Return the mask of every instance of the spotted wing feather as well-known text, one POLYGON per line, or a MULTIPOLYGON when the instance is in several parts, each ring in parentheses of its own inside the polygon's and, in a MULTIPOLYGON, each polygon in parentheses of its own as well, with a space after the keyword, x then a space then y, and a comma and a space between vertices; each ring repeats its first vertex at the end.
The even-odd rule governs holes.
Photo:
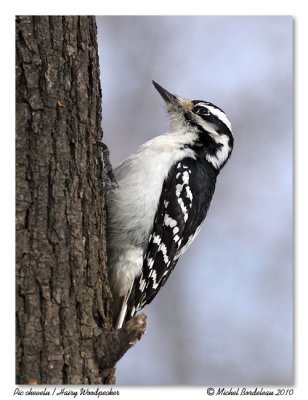
POLYGON ((152 230, 144 258, 144 262, 141 276, 135 279, 131 294, 128 303, 127 318, 131 317, 140 309, 151 302, 160 289, 165 283, 180 257, 192 242, 206 216, 214 191, 217 172, 213 169, 209 169, 204 163, 190 158, 186 158, 173 166, 164 182, 152 230))

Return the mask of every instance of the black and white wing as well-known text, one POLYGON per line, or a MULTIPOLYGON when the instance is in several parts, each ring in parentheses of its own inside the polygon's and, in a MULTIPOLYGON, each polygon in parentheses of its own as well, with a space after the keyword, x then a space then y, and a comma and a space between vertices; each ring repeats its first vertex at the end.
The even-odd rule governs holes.
POLYGON ((185 158, 173 166, 164 182, 152 230, 144 258, 142 274, 136 278, 128 300, 126 318, 128 319, 140 309, 151 302, 168 278, 179 258, 187 249, 199 231, 202 223, 205 218, 214 192, 217 173, 214 169, 210 169, 203 163, 190 158, 185 158))

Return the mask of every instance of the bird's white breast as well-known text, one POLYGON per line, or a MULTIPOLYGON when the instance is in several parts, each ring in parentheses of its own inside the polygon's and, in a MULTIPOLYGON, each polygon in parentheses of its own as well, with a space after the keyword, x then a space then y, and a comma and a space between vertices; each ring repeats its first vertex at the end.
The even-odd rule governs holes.
POLYGON ((138 151, 123 162, 115 170, 115 176, 119 186, 107 195, 108 217, 108 239, 107 244, 110 282, 113 293, 123 296, 129 290, 135 278, 141 274, 144 254, 153 225, 164 181, 173 165, 180 160, 186 157, 194 157, 194 152, 188 148, 182 146, 195 139, 195 133, 177 131, 177 132, 159 136, 140 147, 138 151))
POLYGON ((128 235, 132 240, 135 245, 142 245, 148 238, 153 225, 154 219, 162 189, 163 183, 171 168, 176 162, 185 157, 194 157, 193 151, 188 148, 183 149, 183 145, 195 138, 195 133, 191 132, 178 132, 159 136, 140 147, 138 151, 127 159, 119 166, 114 170, 119 187, 111 192, 108 197, 109 199, 108 204, 111 220, 109 221, 111 234, 113 230, 119 243, 122 237, 127 244, 128 235))

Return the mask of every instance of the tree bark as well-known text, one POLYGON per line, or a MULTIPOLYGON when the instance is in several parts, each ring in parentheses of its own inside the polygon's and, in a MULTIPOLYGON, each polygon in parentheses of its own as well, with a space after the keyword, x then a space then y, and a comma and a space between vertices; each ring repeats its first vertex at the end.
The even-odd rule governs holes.
MULTIPOLYGON (((111 358, 115 362, 104 363, 110 356, 108 346, 104 346, 114 334, 111 323, 111 294, 108 283, 106 262, 105 203, 103 188, 103 165, 97 143, 102 138, 101 119, 101 95, 95 17, 41 17, 23 16, 16 19, 16 265, 16 384, 94 384, 114 382, 113 367, 122 354, 111 358)), ((117 353, 116 344, 113 353, 117 353)))

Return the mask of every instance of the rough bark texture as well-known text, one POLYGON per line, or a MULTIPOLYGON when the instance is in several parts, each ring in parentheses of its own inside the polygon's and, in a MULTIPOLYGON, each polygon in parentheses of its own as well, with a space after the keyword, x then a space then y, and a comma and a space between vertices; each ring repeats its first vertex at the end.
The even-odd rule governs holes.
POLYGON ((16 313, 16 383, 71 384, 87 384, 110 383, 114 382, 113 367, 122 354, 114 345, 113 352, 118 353, 107 366, 104 360, 110 359, 108 344, 113 334, 110 309, 111 297, 107 278, 106 259, 104 194, 102 190, 103 167, 100 156, 100 149, 95 143, 101 139, 101 98, 95 17, 41 17, 23 16, 17 17, 16 26, 16 203, 16 313), (97 353, 97 343, 101 344, 97 353))

